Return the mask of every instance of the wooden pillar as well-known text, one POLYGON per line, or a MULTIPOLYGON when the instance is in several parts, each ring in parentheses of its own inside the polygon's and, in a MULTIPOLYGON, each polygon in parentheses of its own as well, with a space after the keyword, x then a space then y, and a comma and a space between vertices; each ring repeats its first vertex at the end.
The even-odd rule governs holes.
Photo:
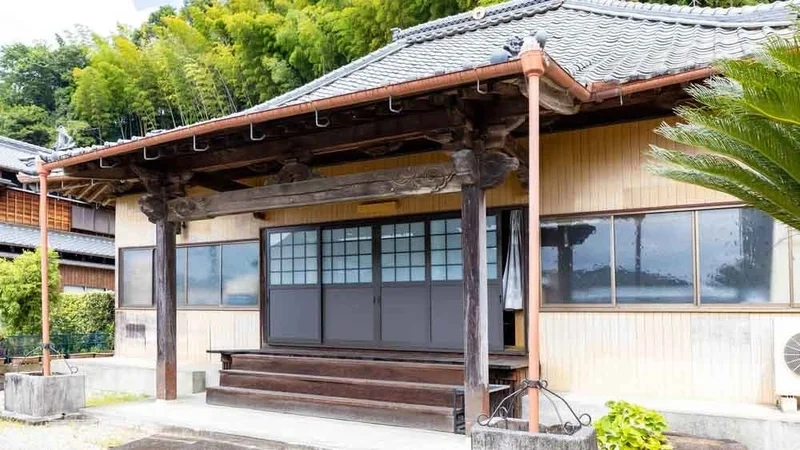
POLYGON ((484 152, 478 155, 471 150, 461 150, 453 155, 456 172, 462 181, 462 249, 464 313, 464 371, 465 377, 464 390, 464 399, 466 430, 468 435, 479 415, 489 414, 488 307, 488 295, 486 265, 486 213, 485 190, 501 183, 511 170, 517 169, 518 164, 517 160, 497 152, 484 152))
POLYGON ((139 201, 140 207, 149 220, 156 225, 156 244, 154 265, 155 279, 155 295, 157 339, 156 386, 156 398, 160 400, 173 400, 177 398, 177 353, 176 349, 177 335, 176 264, 176 223, 169 221, 168 201, 183 194, 183 184, 181 178, 166 174, 150 172, 140 168, 134 168, 148 192, 139 201))
MULTIPOLYGON (((540 78, 545 70, 545 62, 543 48, 545 36, 528 36, 524 41, 520 54, 524 74, 527 79, 529 110, 529 126, 528 151, 529 173, 528 190, 529 196, 528 207, 528 269, 529 329, 528 333, 529 379, 538 381, 541 377, 540 370, 539 315, 541 297, 541 271, 540 250, 541 246, 540 227, 540 174, 539 123, 539 98, 540 78)), ((530 400, 529 417, 529 430, 533 433, 539 432, 539 390, 531 390, 528 396, 530 400)))
POLYGON ((37 166, 39 177, 39 216, 40 238, 41 305, 42 347, 42 370, 43 376, 51 376, 50 335, 49 310, 49 275, 48 252, 49 247, 48 242, 48 208, 47 195, 48 191, 47 180, 50 170, 44 169, 42 160, 37 160, 37 166))

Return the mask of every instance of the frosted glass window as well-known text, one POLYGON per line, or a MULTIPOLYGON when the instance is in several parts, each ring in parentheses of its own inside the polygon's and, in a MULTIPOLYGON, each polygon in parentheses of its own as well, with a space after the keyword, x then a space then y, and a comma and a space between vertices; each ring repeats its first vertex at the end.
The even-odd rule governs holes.
MULTIPOLYGON (((316 230, 304 230, 302 231, 280 232, 272 232, 268 234, 269 281, 270 285, 294 285, 317 284, 318 280, 318 258, 317 251, 318 239, 316 230)), ((330 244, 328 244, 328 251, 330 251, 330 244)))
POLYGON ((122 286, 122 291, 121 306, 153 306, 153 260, 154 252, 152 248, 146 249, 123 249, 120 254, 121 258, 122 274, 121 280, 122 286))
POLYGON ((700 302, 706 304, 759 303, 789 303, 788 260, 788 231, 786 226, 776 221, 766 214, 753 208, 733 208, 698 211, 700 302))
POLYGON ((692 223, 692 212, 677 212, 671 213, 641 214, 615 217, 615 263, 616 299, 618 303, 693 303, 694 299, 692 223))
POLYGON ((567 303, 594 304, 611 302, 611 227, 609 218, 598 218, 542 222, 541 228, 541 241, 542 291, 544 303, 567 303))
POLYGON ((322 284, 339 284, 372 283, 372 227, 365 226, 363 227, 351 227, 322 230, 322 284))
MULTIPOLYGON (((461 238, 461 218, 431 220, 431 279, 435 281, 458 280, 463 279, 463 260, 461 238)), ((497 279, 498 271, 497 216, 493 215, 486 217, 487 279, 492 280, 497 279)))
POLYGON ((414 222, 412 223, 403 223, 382 225, 380 238, 381 244, 381 282, 397 282, 426 281, 425 266, 425 222, 414 222))

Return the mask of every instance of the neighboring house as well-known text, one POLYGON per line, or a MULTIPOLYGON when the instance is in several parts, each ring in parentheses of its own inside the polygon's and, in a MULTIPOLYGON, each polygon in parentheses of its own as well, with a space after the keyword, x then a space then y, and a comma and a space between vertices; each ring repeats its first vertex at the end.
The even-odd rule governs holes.
POLYGON ((128 357, 158 357, 158 398, 175 398, 175 356, 180 363, 217 358, 207 350, 223 350, 222 386, 208 390, 208 402, 320 414, 441 429, 460 427, 458 403, 422 381, 465 385, 467 423, 483 409, 486 365, 492 382, 513 385, 527 375, 527 345, 540 345, 543 376, 554 390, 612 398, 633 397, 772 404, 778 395, 800 395, 796 378, 787 387, 779 334, 786 328, 800 334, 797 249, 800 239, 769 217, 724 194, 656 177, 645 171, 647 144, 673 145, 652 133, 663 121, 673 121, 672 108, 687 99, 684 87, 714 74, 709 65, 719 57, 751 57, 770 36, 791 36, 795 13, 787 2, 724 10, 598 0, 519 0, 398 31, 392 43, 307 85, 240 114, 120 142, 52 155, 45 167, 75 179, 104 179, 110 186, 104 197, 115 199, 119 263, 116 355, 128 357), (525 286, 527 267, 541 259, 541 288, 525 286), (529 323, 541 308, 539 339, 527 339, 529 323), (529 34, 544 31, 550 36, 542 53, 529 34), (540 245, 527 234, 529 222, 541 236, 540 245), (527 100, 539 85, 540 106, 527 100), (533 48, 520 57, 523 39, 533 48), (540 167, 526 167, 538 153, 540 167))
MULTIPOLYGON (((48 198, 49 222, 49 240, 51 248, 57 251, 60 257, 60 274, 63 291, 69 293, 114 289, 114 214, 113 209, 96 206, 83 201, 53 195, 48 198)), ((51 150, 12 139, 0 136, 0 171, 2 175, 0 182, 0 257, 13 258, 27 250, 32 250, 39 246, 39 195, 20 182, 20 178, 30 177, 31 168, 25 162, 41 154, 51 154, 51 150)))

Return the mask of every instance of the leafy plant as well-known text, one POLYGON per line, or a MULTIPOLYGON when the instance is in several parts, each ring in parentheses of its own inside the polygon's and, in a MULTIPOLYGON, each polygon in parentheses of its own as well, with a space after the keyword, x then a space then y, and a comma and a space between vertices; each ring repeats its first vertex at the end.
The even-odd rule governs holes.
MULTIPOLYGON (((0 260, 0 316, 4 330, 7 334, 41 334, 41 282, 40 249, 33 252, 27 251, 12 260, 0 260)), ((49 299, 51 304, 57 304, 60 294, 60 276, 58 268, 58 257, 55 251, 50 251, 48 255, 48 275, 49 299)))
POLYGON ((51 311, 52 330, 56 333, 63 333, 86 334, 100 332, 108 333, 113 335, 114 329, 114 306, 115 298, 113 292, 90 292, 81 294, 63 294, 51 311))
POLYGON ((605 404, 609 409, 608 414, 596 421, 595 426, 599 450, 668 450, 672 448, 668 443, 664 435, 668 426, 662 415, 655 411, 647 409, 641 406, 622 401, 610 401, 605 404))
POLYGON ((671 179, 704 187, 732 195, 795 228, 800 229, 800 146, 800 57, 797 50, 800 45, 800 35, 792 40, 773 40, 756 59, 720 61, 718 68, 722 76, 713 78, 704 85, 692 87, 688 91, 697 104, 679 108, 675 111, 684 121, 672 126, 664 125, 657 131, 670 140, 691 148, 700 148, 701 152, 682 149, 665 149, 653 145, 651 153, 657 161, 652 170, 656 173, 671 179))

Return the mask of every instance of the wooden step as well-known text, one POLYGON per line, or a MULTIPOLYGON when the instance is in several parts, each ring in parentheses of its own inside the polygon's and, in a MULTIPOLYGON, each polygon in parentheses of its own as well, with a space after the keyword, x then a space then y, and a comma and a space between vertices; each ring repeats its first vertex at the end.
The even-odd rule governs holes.
POLYGON ((221 370, 220 375, 220 386, 272 391, 291 392, 307 394, 423 405, 453 407, 456 403, 456 391, 461 389, 462 385, 452 385, 406 382, 377 379, 359 379, 297 374, 275 373, 235 370, 221 370))
POLYGON ((230 369, 275 373, 282 373, 376 380, 384 380, 451 385, 460 385, 464 383, 463 366, 455 364, 422 363, 335 358, 325 358, 248 354, 233 354, 230 369))
POLYGON ((455 428, 453 408, 345 398, 229 387, 207 388, 207 403, 213 405, 250 408, 271 411, 388 425, 426 429, 445 432, 453 432, 455 428))

